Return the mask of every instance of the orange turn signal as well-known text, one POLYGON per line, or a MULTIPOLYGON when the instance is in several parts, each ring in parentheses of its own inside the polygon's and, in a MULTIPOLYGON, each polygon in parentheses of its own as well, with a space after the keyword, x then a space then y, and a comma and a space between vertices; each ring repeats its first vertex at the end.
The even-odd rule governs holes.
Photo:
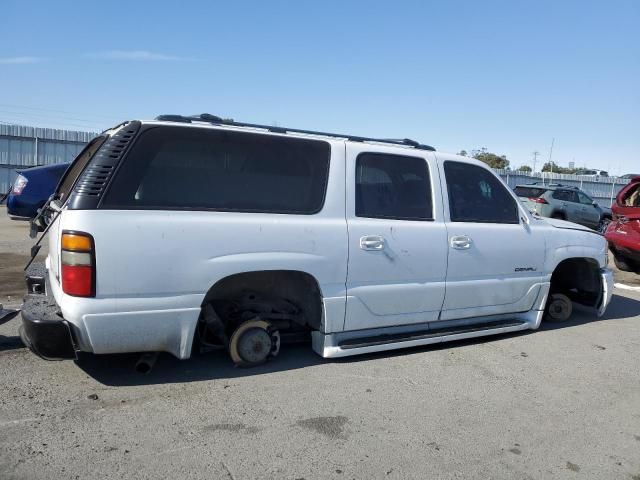
POLYGON ((91 238, 87 236, 75 234, 63 233, 61 239, 61 248, 65 250, 72 251, 81 251, 88 252, 92 250, 92 245, 91 238))

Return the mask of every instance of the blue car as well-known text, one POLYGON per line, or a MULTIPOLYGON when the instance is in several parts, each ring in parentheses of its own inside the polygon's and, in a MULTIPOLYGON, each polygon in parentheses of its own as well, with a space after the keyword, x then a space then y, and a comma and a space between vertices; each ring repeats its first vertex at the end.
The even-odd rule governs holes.
POLYGON ((29 220, 36 216, 38 211, 53 193, 61 178, 71 163, 63 163, 52 165, 35 167, 17 171, 18 175, 7 197, 7 212, 10 218, 17 220, 29 220))

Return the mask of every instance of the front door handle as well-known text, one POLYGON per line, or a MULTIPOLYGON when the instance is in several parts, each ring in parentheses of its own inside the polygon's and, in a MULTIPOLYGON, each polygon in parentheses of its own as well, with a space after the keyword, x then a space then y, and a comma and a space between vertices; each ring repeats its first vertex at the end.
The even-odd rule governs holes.
POLYGON ((385 241, 383 237, 379 236, 364 236, 360 238, 360 248, 364 250, 377 251, 383 250, 385 246, 385 241))
POLYGON ((466 235, 456 236, 451 237, 450 242, 451 247, 455 249, 465 250, 471 248, 473 242, 470 237, 466 235))

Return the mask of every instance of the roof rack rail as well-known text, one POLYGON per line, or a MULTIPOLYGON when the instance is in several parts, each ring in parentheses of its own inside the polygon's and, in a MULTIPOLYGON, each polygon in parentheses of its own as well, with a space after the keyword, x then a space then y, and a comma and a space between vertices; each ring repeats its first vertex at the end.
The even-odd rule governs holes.
POLYGON ((429 145, 425 145, 411 139, 384 139, 318 131, 309 130, 285 127, 262 125, 243 122, 238 122, 231 119, 225 119, 208 113, 204 113, 199 115, 187 116, 168 114, 156 116, 156 120, 163 121, 186 123, 192 123, 193 121, 204 122, 216 125, 224 125, 251 128, 255 128, 267 130, 271 132, 284 134, 289 133, 297 133, 330 137, 345 139, 356 142, 373 142, 409 146, 418 149, 430 151, 435 151, 435 148, 429 145))

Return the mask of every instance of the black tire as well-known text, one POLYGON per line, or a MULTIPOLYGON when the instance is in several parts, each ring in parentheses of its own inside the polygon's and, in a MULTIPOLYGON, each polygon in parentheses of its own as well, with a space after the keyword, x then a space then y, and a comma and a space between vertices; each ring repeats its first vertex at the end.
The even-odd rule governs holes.
POLYGON ((556 212, 554 212, 551 216, 550 218, 564 220, 566 220, 566 216, 562 213, 556 212))
POLYGON ((621 255, 617 253, 614 253, 613 258, 614 258, 614 262, 617 268, 622 271, 629 272, 635 272, 638 270, 638 266, 632 261, 621 255))
POLYGON ((569 297, 563 294, 555 293, 550 296, 547 303, 545 319, 554 322, 562 322, 569 319, 572 313, 573 305, 569 297))

